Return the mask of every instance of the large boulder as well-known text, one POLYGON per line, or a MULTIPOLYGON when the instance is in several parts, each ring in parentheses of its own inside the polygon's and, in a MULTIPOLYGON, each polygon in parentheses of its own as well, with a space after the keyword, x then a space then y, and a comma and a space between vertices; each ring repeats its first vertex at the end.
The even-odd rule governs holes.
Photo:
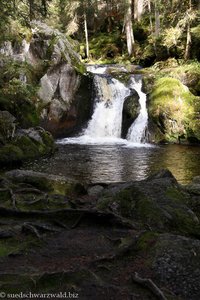
POLYGON ((10 70, 1 77, 9 82, 9 89, 3 89, 4 94, 0 95, 0 109, 9 111, 18 119, 21 127, 26 128, 33 126, 39 125, 48 130, 56 137, 68 134, 76 130, 85 122, 89 119, 90 113, 91 89, 91 80, 90 76, 84 74, 86 70, 84 65, 80 60, 79 56, 74 49, 74 42, 59 31, 51 28, 41 22, 35 21, 31 23, 32 31, 30 42, 28 42, 24 39, 20 45, 15 43, 7 42, 3 43, 0 51, 4 58, 7 57, 8 63, 1 57, 0 62, 5 69, 10 70), (19 113, 18 106, 23 110, 22 113, 19 113), (16 100, 13 98, 16 93, 16 100))
POLYGON ((74 182, 63 176, 53 175, 45 173, 39 172, 35 172, 30 170, 26 170, 14 169, 16 170, 12 170, 5 173, 5 177, 13 183, 18 184, 22 183, 27 184, 29 184, 37 188, 47 192, 60 194, 61 195, 73 195, 71 194, 76 193, 78 194, 79 187, 81 187, 83 191, 84 190, 83 186, 75 182, 74 182))
POLYGON ((149 98, 148 104, 149 120, 149 136, 150 142, 172 142, 177 143, 186 142, 200 142, 200 126, 199 122, 200 102, 200 98, 192 94, 186 86, 182 84, 179 80, 171 77, 164 77, 156 80, 149 98))
POLYGON ((30 44, 30 61, 34 62, 39 66, 43 60, 47 60, 47 70, 40 80, 40 87, 38 93, 40 100, 42 109, 41 114, 41 125, 52 133, 56 137, 61 136, 74 130, 79 124, 79 114, 83 114, 83 122, 89 118, 89 110, 79 111, 80 101, 84 102, 84 106, 88 108, 88 102, 90 102, 91 86, 90 78, 82 74, 86 71, 84 65, 82 64, 78 55, 74 50, 71 42, 62 34, 57 30, 51 29, 46 25, 39 22, 32 23, 33 29, 33 37, 30 44), (83 90, 83 81, 85 85, 85 81, 87 81, 87 96, 83 90), (82 99, 76 96, 82 93, 82 99))
POLYGON ((118 214, 120 214, 124 217, 128 218, 139 224, 143 228, 162 231, 170 230, 172 231, 190 234, 194 234, 198 235, 199 225, 199 219, 188 203, 189 195, 183 191, 169 170, 163 170, 159 172, 143 181, 123 184, 114 186, 104 191, 98 201, 98 208, 104 210, 111 210, 118 214))
POLYGON ((48 155, 55 151, 55 147, 53 138, 51 134, 40 127, 35 127, 37 128, 21 129, 17 130, 16 133, 10 141, 6 144, 0 147, 0 166, 14 165, 16 163, 20 163, 28 160, 37 158, 41 156, 48 155))

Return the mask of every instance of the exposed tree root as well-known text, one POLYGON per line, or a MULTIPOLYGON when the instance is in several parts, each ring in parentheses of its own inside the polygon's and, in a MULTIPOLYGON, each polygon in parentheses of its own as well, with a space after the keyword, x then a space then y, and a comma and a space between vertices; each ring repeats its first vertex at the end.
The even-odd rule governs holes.
POLYGON ((16 199, 15 195, 12 190, 13 189, 9 189, 10 197, 11 197, 12 205, 15 210, 17 210, 16 203, 16 199))
POLYGON ((75 229, 77 226, 78 228, 78 226, 81 222, 82 219, 84 215, 84 213, 80 214, 80 215, 73 225, 72 224, 71 229, 75 229))
MULTIPOLYGON (((22 211, 9 209, 1 207, 0 208, 0 215, 6 216, 27 217, 43 217, 50 218, 55 217, 56 219, 63 218, 64 216, 65 220, 67 216, 72 217, 76 217, 78 214, 78 219, 75 223, 75 228, 79 225, 81 220, 94 222, 95 224, 112 225, 119 226, 125 228, 134 229, 138 229, 132 222, 113 213, 109 212, 103 212, 96 210, 90 209, 92 210, 80 209, 72 209, 52 210, 54 211, 49 210, 41 211, 37 210, 31 211, 22 211), (80 221, 79 219, 80 215, 82 216, 80 221)), ((13 203, 15 203, 14 200, 13 203)))
POLYGON ((15 193, 22 194, 20 193, 26 194, 30 193, 39 194, 45 194, 45 193, 38 189, 34 188, 22 188, 15 190, 15 193))
POLYGON ((22 227, 22 232, 26 233, 30 233, 34 235, 39 239, 41 239, 41 237, 38 231, 33 225, 28 223, 24 223, 22 227))
POLYGON ((139 283, 141 285, 149 289, 158 299, 163 300, 167 300, 167 299, 164 295, 163 293, 154 282, 150 279, 148 279, 144 278, 144 279, 138 276, 138 273, 135 273, 132 277, 133 282, 139 283))

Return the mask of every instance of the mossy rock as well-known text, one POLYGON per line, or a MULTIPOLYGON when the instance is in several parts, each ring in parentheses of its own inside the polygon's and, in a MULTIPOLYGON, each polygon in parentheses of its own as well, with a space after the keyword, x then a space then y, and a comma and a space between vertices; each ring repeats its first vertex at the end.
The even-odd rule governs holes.
POLYGON ((22 160, 24 155, 22 149, 16 145, 10 144, 6 144, 6 145, 0 148, 0 165, 9 165, 13 163, 18 162, 22 160))
POLYGON ((164 171, 162 177, 159 172, 156 176, 151 177, 143 182, 135 183, 130 183, 128 187, 121 187, 120 190, 109 189, 104 192, 98 202, 97 207, 102 210, 110 210, 138 224, 142 228, 150 228, 155 231, 170 231, 182 233, 182 234, 199 236, 199 219, 189 205, 189 195, 180 188, 174 177, 171 177, 164 171))
POLYGON ((43 191, 46 191, 53 194, 64 195, 71 195, 71 196, 80 194, 85 193, 85 189, 84 188, 81 184, 74 182, 69 181, 66 177, 54 175, 50 175, 46 173, 34 172, 35 171, 25 170, 13 170, 11 171, 10 171, 5 174, 7 179, 8 179, 15 184, 22 183, 30 184, 35 187, 43 191))
MULTIPOLYGON (((152 91, 150 95, 148 110, 150 119, 158 128, 162 132, 164 136, 165 141, 178 143, 186 141, 200 141, 200 125, 198 121, 198 116, 200 112, 200 98, 195 96, 189 91, 187 87, 182 84, 179 80, 171 77, 164 77, 156 80, 152 91)), ((155 138, 155 134, 151 130, 150 135, 150 139, 155 138)), ((158 140, 154 142, 161 142, 161 140, 158 140)))
POLYGON ((37 158, 43 156, 52 154, 55 150, 55 146, 54 141, 50 133, 46 132, 41 128, 36 129, 30 128, 31 129, 23 130, 19 131, 14 138, 10 141, 10 143, 0 148, 0 165, 11 165, 15 163, 21 163, 21 162, 37 158))

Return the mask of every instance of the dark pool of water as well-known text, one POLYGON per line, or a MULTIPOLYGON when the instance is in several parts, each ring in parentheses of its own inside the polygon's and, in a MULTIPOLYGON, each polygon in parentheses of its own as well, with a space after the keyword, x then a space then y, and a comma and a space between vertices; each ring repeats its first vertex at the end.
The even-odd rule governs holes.
POLYGON ((66 145, 59 145, 58 150, 54 156, 50 158, 41 159, 33 163, 24 165, 23 168, 59 175, 64 175, 70 178, 86 182, 116 182, 136 180, 141 180, 147 177, 154 172, 163 168, 168 168, 174 175, 180 183, 185 184, 189 182, 195 176, 200 175, 200 147, 196 147, 175 145, 166 145, 153 148, 125 148, 119 145, 85 145, 70 144, 66 145))

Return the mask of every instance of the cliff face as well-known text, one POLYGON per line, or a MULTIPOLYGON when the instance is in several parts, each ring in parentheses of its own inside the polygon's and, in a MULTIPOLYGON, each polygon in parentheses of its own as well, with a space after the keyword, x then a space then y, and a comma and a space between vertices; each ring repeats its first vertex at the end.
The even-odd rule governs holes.
POLYGON ((50 28, 45 24, 38 22, 32 22, 32 33, 29 43, 25 39, 20 43, 13 43, 9 41, 3 43, 0 52, 4 60, 4 65, 6 69, 5 57, 16 64, 20 65, 18 75, 13 77, 21 82, 20 83, 27 87, 27 84, 35 87, 34 102, 34 107, 30 111, 36 109, 39 121, 43 128, 49 130, 55 137, 71 133, 88 118, 89 114, 90 89, 91 83, 90 78, 84 75, 85 69, 73 47, 72 42, 68 40, 65 36, 58 31, 50 28), (80 103, 80 94, 83 94, 82 103, 80 103), (79 108, 84 106, 84 110, 79 108))
POLYGON ((50 28, 46 25, 38 22, 32 23, 32 32, 28 42, 24 37, 21 41, 6 41, 1 44, 0 53, 0 63, 1 67, 0 82, 0 153, 2 158, 0 164, 12 163, 34 158, 52 152, 54 148, 53 144, 53 140, 50 134, 45 132, 46 129, 55 137, 65 136, 79 129, 89 117, 90 111, 90 101, 91 97, 90 92, 91 80, 89 76, 84 75, 85 69, 72 45, 72 41, 69 42, 67 38, 58 31, 50 28))

